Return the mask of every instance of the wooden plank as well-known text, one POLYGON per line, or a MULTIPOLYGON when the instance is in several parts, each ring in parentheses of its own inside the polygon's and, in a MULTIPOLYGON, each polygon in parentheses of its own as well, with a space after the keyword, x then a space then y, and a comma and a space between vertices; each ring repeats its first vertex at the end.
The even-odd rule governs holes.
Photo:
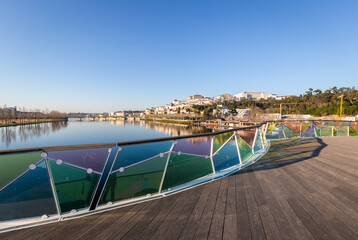
POLYGON ((205 206, 205 208, 199 224, 197 228, 195 233, 194 238, 199 239, 206 239, 208 236, 213 215, 216 203, 218 196, 219 188, 220 190, 221 181, 219 180, 220 181, 215 181, 214 184, 212 191, 209 196, 209 198, 205 206))
POLYGON ((185 224, 190 216, 192 211, 196 204, 200 196, 203 189, 202 187, 198 187, 191 190, 186 191, 187 194, 183 195, 183 200, 178 203, 175 207, 166 218, 151 239, 178 239, 185 224))
POLYGON ((214 211, 213 216, 211 223, 208 239, 222 239, 224 224, 225 213, 228 187, 228 178, 224 178, 220 180, 221 182, 220 188, 214 211))
POLYGON ((233 240, 238 238, 237 235, 237 217, 236 206, 236 194, 235 192, 236 188, 235 179, 235 175, 232 175, 228 177, 228 189, 226 202, 225 217, 224 221, 223 238, 225 240, 233 240))
POLYGON ((214 185, 212 182, 207 184, 206 184, 194 208, 192 212, 179 237, 179 239, 188 239, 192 238, 195 234, 196 229, 199 223, 202 216, 203 212, 211 191, 214 185))
POLYGON ((251 235, 253 239, 266 239, 260 215, 258 209, 258 207, 252 187, 249 180, 249 174, 253 174, 254 173, 250 172, 248 174, 244 174, 243 176, 245 187, 245 191, 246 203, 250 225, 251 235))
POLYGON ((251 234, 250 225, 249 214, 247 209, 246 198, 245 188, 246 188, 243 181, 243 175, 248 173, 241 174, 243 173, 237 173, 235 178, 236 182, 236 209, 237 217, 236 215, 237 223, 237 228, 238 232, 237 233, 239 239, 251 239, 251 234))
MULTIPOLYGON (((260 184, 266 199, 267 199, 269 208, 276 224, 279 230, 281 236, 286 239, 297 239, 295 232, 280 206, 275 196, 271 191, 268 185, 267 180, 263 177, 267 174, 260 172, 260 180, 259 182, 260 184)), ((265 226, 265 232, 266 230, 267 226, 266 228, 265 226)))

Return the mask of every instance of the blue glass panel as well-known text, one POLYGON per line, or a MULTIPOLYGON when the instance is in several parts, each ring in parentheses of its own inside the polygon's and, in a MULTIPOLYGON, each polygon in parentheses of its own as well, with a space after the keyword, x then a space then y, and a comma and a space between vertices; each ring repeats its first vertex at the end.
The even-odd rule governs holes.
POLYGON ((279 125, 274 129, 266 135, 266 139, 271 140, 284 139, 284 135, 282 126, 281 124, 279 125))
POLYGON ((218 171, 231 167, 240 163, 239 158, 238 152, 235 140, 230 140, 213 158, 215 169, 217 171, 218 171))
POLYGON ((262 140, 260 132, 257 132, 256 139, 254 147, 254 152, 256 153, 258 151, 262 150, 263 148, 262 140))
POLYGON ((57 211, 45 162, 43 161, 33 170, 31 170, 20 178, 8 186, 0 192, 0 221, 32 217, 40 217, 43 215, 50 215, 57 214, 57 211))

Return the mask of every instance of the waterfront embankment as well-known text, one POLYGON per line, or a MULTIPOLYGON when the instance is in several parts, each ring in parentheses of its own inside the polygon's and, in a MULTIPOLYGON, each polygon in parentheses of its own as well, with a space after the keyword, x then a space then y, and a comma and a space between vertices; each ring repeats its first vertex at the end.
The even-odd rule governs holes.
POLYGON ((15 119, 6 121, 2 120, 0 120, 0 127, 16 126, 21 125, 26 125, 42 123, 57 122, 61 122, 69 120, 66 118, 63 119, 20 119, 22 120, 15 119))

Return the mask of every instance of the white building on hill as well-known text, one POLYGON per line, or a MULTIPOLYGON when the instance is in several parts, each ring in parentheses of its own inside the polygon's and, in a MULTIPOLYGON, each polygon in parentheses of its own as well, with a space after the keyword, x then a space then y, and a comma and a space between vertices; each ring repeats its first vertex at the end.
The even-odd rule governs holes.
POLYGON ((275 99, 279 96, 276 94, 267 93, 261 92, 243 92, 235 95, 234 96, 240 100, 250 99, 253 100, 257 100, 264 99, 266 100, 271 99, 275 99))

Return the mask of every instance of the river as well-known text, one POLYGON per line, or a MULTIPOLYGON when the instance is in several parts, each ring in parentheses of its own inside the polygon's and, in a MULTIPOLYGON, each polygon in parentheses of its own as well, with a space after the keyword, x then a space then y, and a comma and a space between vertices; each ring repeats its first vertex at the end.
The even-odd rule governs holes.
POLYGON ((120 121, 95 121, 87 120, 79 121, 76 119, 70 119, 66 122, 57 122, 15 126, 0 128, 0 150, 14 149, 35 147, 58 146, 63 145, 84 144, 105 143, 126 141, 146 139, 174 136, 179 136, 209 132, 211 131, 203 127, 195 127, 141 121, 140 122, 120 121))

